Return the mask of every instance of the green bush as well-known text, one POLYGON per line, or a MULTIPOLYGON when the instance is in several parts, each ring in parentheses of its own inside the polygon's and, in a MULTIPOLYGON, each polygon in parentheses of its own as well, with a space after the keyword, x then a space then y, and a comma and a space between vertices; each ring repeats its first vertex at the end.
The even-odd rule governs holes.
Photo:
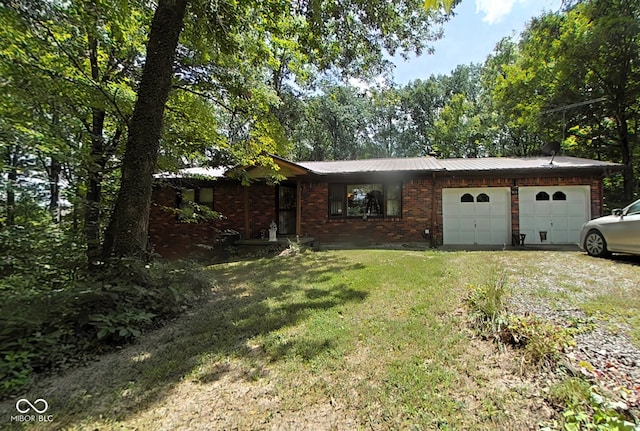
POLYGON ((189 262, 164 263, 159 262, 146 265, 138 261, 121 260, 98 273, 90 275, 78 269, 76 278, 58 273, 49 276, 49 281, 35 270, 32 275, 24 271, 14 271, 2 280, 3 288, 8 294, 0 309, 0 398, 12 395, 29 383, 34 373, 73 365, 115 344, 120 344, 138 336, 160 319, 177 314, 201 297, 210 286, 210 281, 197 265, 189 262), (12 290, 9 283, 15 283, 12 290))

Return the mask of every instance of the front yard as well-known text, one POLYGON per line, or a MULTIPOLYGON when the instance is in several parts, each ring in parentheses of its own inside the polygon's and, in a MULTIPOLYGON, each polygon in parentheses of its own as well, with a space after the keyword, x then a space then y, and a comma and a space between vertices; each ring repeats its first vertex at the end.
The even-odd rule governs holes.
MULTIPOLYGON (((21 425, 37 429, 240 430, 273 429, 449 429, 562 429, 562 421, 587 426, 577 410, 593 417, 593 405, 581 403, 580 394, 612 395, 618 409, 628 416, 637 413, 640 390, 640 258, 596 259, 574 252, 430 252, 406 250, 350 250, 321 252, 216 265, 207 269, 218 284, 209 300, 163 328, 143 335, 139 341, 82 368, 41 380, 22 398, 48 401, 50 421, 21 425), (503 278, 509 296, 507 308, 512 315, 539 316, 552 325, 575 328, 557 364, 551 368, 533 365, 519 349, 494 342, 491 337, 479 335, 468 299, 472 287, 485 286, 503 278), (575 416, 567 415, 567 403, 575 402, 575 416)), ((15 399, 0 404, 0 427, 21 426, 9 418, 16 414, 15 399)))

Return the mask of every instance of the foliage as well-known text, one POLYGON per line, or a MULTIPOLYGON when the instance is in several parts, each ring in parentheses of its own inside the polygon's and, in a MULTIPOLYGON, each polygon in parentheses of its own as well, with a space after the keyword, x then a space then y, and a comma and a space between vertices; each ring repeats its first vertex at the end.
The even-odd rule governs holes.
MULTIPOLYGON (((51 259, 70 252, 49 246, 46 250, 39 249, 30 267, 4 266, 3 271, 12 273, 2 279, 1 287, 5 300, 0 310, 2 323, 0 333, 0 379, 3 383, 0 393, 0 397, 11 395, 29 383, 33 373, 71 366, 114 344, 120 344, 138 336, 158 320, 180 313, 204 293, 211 283, 198 267, 187 262, 169 263, 156 263, 146 266, 136 261, 121 261, 97 275, 87 274, 80 266, 65 272, 63 265, 44 264, 46 255, 51 259)), ((15 251, 25 241, 12 244, 15 251)), ((43 247, 44 242, 37 243, 32 245, 43 247)))
POLYGON ((581 322, 571 321, 565 326, 550 323, 541 318, 534 315, 521 316, 507 314, 506 301, 509 294, 504 276, 493 277, 488 281, 479 286, 469 285, 466 301, 474 317, 474 324, 483 336, 498 343, 521 348, 523 353, 521 369, 523 373, 529 368, 553 367, 560 358, 561 353, 574 344, 573 336, 581 331, 588 330, 590 326, 581 322))
POLYGON ((550 389, 550 401, 555 404, 561 406, 563 410, 562 415, 561 428, 557 422, 540 427, 542 431, 555 431, 561 429, 565 431, 595 430, 604 431, 633 431, 637 429, 634 423, 624 415, 620 413, 621 407, 618 403, 611 402, 601 395, 597 387, 593 386, 580 378, 575 377, 564 380, 550 389))
POLYGON ((481 285, 468 284, 468 294, 466 299, 474 317, 476 326, 484 336, 493 338, 497 341, 500 341, 500 333, 505 323, 504 317, 505 313, 506 302, 508 298, 508 287, 504 275, 497 275, 497 274, 481 285))

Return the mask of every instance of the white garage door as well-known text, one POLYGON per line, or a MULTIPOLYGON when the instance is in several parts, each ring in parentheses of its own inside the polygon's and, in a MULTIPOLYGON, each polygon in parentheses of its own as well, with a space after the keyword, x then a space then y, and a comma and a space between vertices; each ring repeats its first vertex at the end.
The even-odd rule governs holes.
POLYGON ((525 244, 576 244, 579 240, 579 236, 582 225, 590 219, 590 186, 560 186, 556 187, 519 187, 519 208, 520 234, 526 234, 525 244))
POLYGON ((499 244, 510 244, 510 188, 444 188, 443 193, 443 244, 480 244, 484 245, 499 244))

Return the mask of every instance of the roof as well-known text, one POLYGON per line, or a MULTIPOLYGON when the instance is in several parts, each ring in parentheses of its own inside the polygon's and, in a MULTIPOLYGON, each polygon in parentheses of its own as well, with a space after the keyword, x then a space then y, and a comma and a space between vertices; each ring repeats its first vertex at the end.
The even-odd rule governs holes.
POLYGON ((181 169, 176 172, 164 172, 158 173, 153 176, 156 178, 162 179, 185 178, 220 178, 224 177, 228 169, 227 167, 211 168, 213 167, 194 167, 188 168, 181 169))
MULTIPOLYGON (((318 175, 337 175, 371 173, 433 173, 437 172, 467 174, 487 172, 522 173, 539 173, 553 171, 576 171, 580 172, 597 171, 606 174, 623 169, 623 165, 615 163, 567 156, 545 157, 509 158, 505 157, 438 159, 431 157, 367 159, 361 160, 318 161, 293 162, 274 155, 273 159, 280 168, 279 174, 290 178, 299 175, 311 174, 318 175)), ((229 172, 229 168, 196 167, 182 169, 174 173, 161 173, 154 175, 157 178, 223 178, 229 172)), ((274 173, 269 168, 261 167, 251 167, 251 178, 265 178, 274 173)))
POLYGON ((297 164, 316 174, 337 174, 352 173, 375 172, 415 172, 436 171, 443 170, 438 164, 438 160, 432 157, 420 157, 418 158, 397 158, 375 159, 344 161, 323 161, 297 162, 297 164))
POLYGON ((487 171, 510 171, 577 170, 600 170, 604 169, 617 170, 623 166, 615 163, 572 157, 559 156, 554 158, 549 157, 505 158, 500 157, 484 158, 437 159, 432 157, 372 159, 362 160, 338 161, 296 162, 300 166, 306 168, 309 172, 319 175, 388 172, 446 172, 469 173, 487 171))

